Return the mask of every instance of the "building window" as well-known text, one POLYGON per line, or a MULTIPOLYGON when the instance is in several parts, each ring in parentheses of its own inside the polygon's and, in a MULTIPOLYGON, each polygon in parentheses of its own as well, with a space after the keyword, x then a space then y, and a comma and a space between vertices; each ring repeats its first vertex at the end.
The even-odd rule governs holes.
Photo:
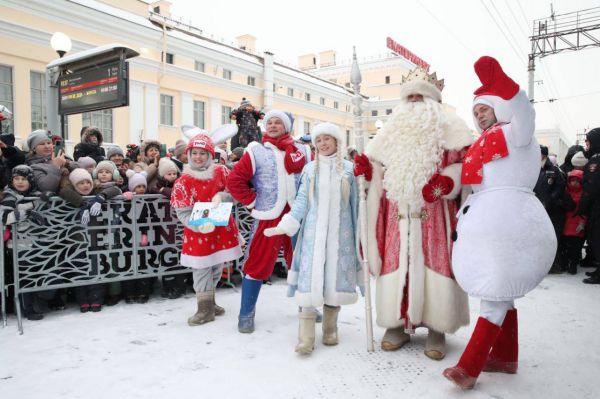
POLYGON ((108 143, 113 143, 113 109, 105 109, 96 111, 88 112, 82 114, 82 126, 94 126, 98 128, 101 132, 103 136, 103 142, 108 143))
POLYGON ((325 104, 325 99, 326 98, 322 97, 320 99, 320 105, 324 106, 325 104))
POLYGON ((277 86, 274 82, 273 84, 273 92, 276 93, 277 91, 277 86))
POLYGON ((225 69, 223 69, 223 77, 224 79, 231 80, 232 78, 232 74, 231 70, 225 69))
POLYGON ((376 110, 372 110, 371 115, 372 116, 378 116, 378 111, 376 110))
POLYGON ((222 117, 221 124, 226 124, 230 123, 231 120, 230 115, 231 117, 232 107, 226 106, 222 106, 222 117))
MULTIPOLYGON (((166 53, 166 57, 163 61, 169 64, 174 64, 174 55, 171 53, 166 53)), ((162 54, 161 52, 161 60, 164 55, 164 51, 162 54)))
POLYGON ((334 101, 333 106, 335 109, 339 109, 339 103, 338 101, 334 101))
POLYGON ((195 60, 194 67, 195 71, 201 72, 205 72, 205 63, 200 61, 195 60))
POLYGON ((160 124, 164 125, 173 126, 173 96, 161 94, 160 97, 160 124))
POLYGON ((304 134, 308 134, 310 131, 310 122, 304 122, 304 134))
POLYGON ((349 145, 350 145, 350 130, 346 130, 346 144, 349 145))
POLYGON ((392 109, 386 109, 386 115, 390 115, 392 113, 392 109))
POLYGON ((306 101, 311 101, 311 97, 310 93, 305 93, 305 95, 304 96, 306 101))
POLYGON ((385 82, 386 84, 390 84, 390 76, 385 76, 385 82))
POLYGON ((205 114, 204 116, 205 108, 205 103, 202 101, 194 101, 193 104, 194 126, 204 129, 205 123, 205 114))
POLYGON ((337 79, 335 78, 331 78, 333 79, 329 79, 330 82, 338 84, 337 83, 337 79))
POLYGON ((10 111, 13 113, 12 119, 7 119, 2 122, 2 133, 9 133, 14 134, 14 129, 12 121, 15 120, 14 107, 13 92, 13 88, 12 67, 0 65, 0 104, 5 106, 10 111))
POLYGON ((351 87, 351 83, 350 82, 346 82, 345 85, 346 88, 350 88, 351 87))
POLYGON ((160 8, 161 7, 157 6, 155 7, 154 7, 153 11, 158 14, 160 14, 160 8))
POLYGON ((255 77, 249 76, 247 78, 247 84, 250 86, 256 86, 256 81, 255 77))
POLYGON ((46 97, 45 80, 45 74, 31 71, 30 73, 31 105, 31 126, 32 130, 42 129, 46 129, 47 125, 46 97))
POLYGON ((287 91, 287 95, 291 97, 295 96, 294 95, 294 89, 292 88, 288 88, 287 91))

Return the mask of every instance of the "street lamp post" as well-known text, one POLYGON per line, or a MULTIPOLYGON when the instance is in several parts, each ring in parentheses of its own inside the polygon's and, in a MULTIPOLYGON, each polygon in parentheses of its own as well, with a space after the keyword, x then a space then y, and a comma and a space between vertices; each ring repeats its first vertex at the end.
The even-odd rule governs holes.
MULTIPOLYGON (((58 124, 58 89, 57 84, 59 76, 59 67, 46 67, 46 95, 47 117, 47 124, 48 130, 55 134, 58 130, 60 135, 65 140, 64 128, 65 124, 64 115, 61 114, 60 123, 60 128, 58 124)), ((61 59, 69 51, 72 49, 72 43, 69 37, 65 33, 57 32, 52 35, 50 42, 51 46, 58 54, 61 59)))

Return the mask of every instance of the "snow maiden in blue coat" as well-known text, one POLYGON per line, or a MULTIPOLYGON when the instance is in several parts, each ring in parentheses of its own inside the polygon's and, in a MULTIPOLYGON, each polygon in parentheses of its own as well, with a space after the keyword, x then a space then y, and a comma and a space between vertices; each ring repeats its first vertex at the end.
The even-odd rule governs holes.
POLYGON ((351 304, 357 301, 357 285, 361 285, 361 268, 357 257, 356 236, 358 195, 352 163, 343 159, 344 150, 341 133, 335 125, 328 123, 321 123, 312 131, 312 141, 316 148, 316 159, 305 166, 303 170, 299 189, 291 210, 276 227, 265 230, 264 234, 268 236, 283 234, 292 236, 299 232, 291 268, 288 274, 289 296, 295 296, 302 310, 299 314, 299 341, 295 351, 302 354, 309 354, 314 350, 315 334, 316 308, 324 305, 323 330, 323 344, 328 345, 338 344, 337 325, 337 318, 341 305, 351 304))

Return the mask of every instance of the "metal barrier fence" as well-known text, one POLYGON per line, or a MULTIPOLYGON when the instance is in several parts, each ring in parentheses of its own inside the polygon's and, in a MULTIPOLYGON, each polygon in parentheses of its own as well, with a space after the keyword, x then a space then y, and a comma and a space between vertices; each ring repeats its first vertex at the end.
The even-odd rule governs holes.
MULTIPOLYGON (((11 225, 15 307, 19 332, 23 333, 22 317, 19 296, 26 293, 81 286, 100 283, 108 283, 146 277, 155 277, 190 272, 189 268, 179 265, 183 228, 170 204, 169 200, 160 195, 141 195, 133 197, 132 201, 110 200, 102 205, 102 213, 96 217, 92 216, 87 226, 82 225, 77 215, 79 211, 58 197, 54 197, 47 203, 35 200, 34 209, 46 220, 43 226, 28 218, 11 225)), ((245 207, 238 205, 234 207, 234 216, 243 237, 248 242, 254 221, 245 207)), ((6 304, 7 285, 4 278, 5 258, 5 241, 0 239, 0 292, 2 300, 3 327, 7 325, 6 304)), ((240 271, 243 257, 231 263, 240 271)), ((0 218, 0 230, 4 235, 5 229, 0 218)), ((34 200, 26 197, 23 202, 34 200)))

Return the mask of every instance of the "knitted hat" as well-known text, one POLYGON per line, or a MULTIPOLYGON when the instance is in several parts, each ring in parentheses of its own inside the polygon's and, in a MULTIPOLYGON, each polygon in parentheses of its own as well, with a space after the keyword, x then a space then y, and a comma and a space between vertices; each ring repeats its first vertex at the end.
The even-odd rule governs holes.
POLYGON ((583 167, 587 164, 588 160, 585 157, 582 151, 578 151, 580 152, 575 153, 572 158, 571 160, 571 164, 575 167, 583 167))
POLYGON ((36 186, 33 171, 30 166, 24 165, 17 165, 12 169, 11 174, 11 178, 9 184, 10 187, 14 188, 12 181, 15 176, 19 176, 26 177, 29 182, 30 186, 29 191, 34 191, 36 186))
POLYGON ((174 172, 178 173, 180 171, 179 170, 173 161, 172 161, 168 158, 161 158, 159 162, 158 170, 158 174, 160 177, 164 177, 168 172, 174 172))
POLYGON ((244 151, 245 151, 243 147, 237 147, 232 150, 232 151, 236 156, 237 160, 241 159, 242 155, 243 157, 244 151))
POLYGON ((110 161, 104 160, 97 164, 95 171, 96 175, 100 170, 106 170, 113 174, 116 169, 117 169, 114 163, 110 161))
POLYGON ((191 139, 187 145, 186 150, 188 152, 194 148, 198 148, 203 149, 210 153, 214 160, 215 156, 215 147, 213 142, 211 138, 204 134, 198 134, 191 139))
POLYGON ((292 128, 292 124, 291 120, 287 114, 282 111, 274 109, 268 112, 267 112, 264 118, 264 126, 266 127, 269 119, 274 118, 279 118, 283 123, 285 128, 285 132, 288 133, 290 132, 292 128))
POLYGON ((106 157, 109 161, 113 155, 120 155, 124 157, 124 153, 122 149, 120 147, 116 146, 110 146, 106 151, 106 157))
POLYGON ((88 156, 84 156, 86 157, 80 157, 77 161, 81 168, 87 169, 87 168, 91 167, 95 168, 97 164, 95 160, 92 158, 88 156))
POLYGON ((181 139, 178 139, 175 145, 175 150, 174 148, 173 155, 176 157, 178 157, 184 154, 186 150, 187 145, 185 141, 181 139))
POLYGON ((140 185, 147 187, 147 176, 146 172, 141 172, 137 173, 132 170, 127 170, 126 174, 128 178, 128 185, 129 191, 134 191, 135 188, 140 185))
POLYGON ((242 108, 246 106, 252 106, 251 102, 244 97, 243 99, 242 97, 242 100, 240 104, 240 108, 241 106, 242 108))
POLYGON ((34 151, 37 146, 43 142, 47 140, 50 141, 50 135, 48 131, 43 129, 39 129, 30 133, 27 139, 27 147, 28 147, 30 151, 34 151))
POLYGON ((311 137, 313 145, 316 145, 316 140, 318 136, 325 135, 329 135, 335 138, 339 146, 343 146, 343 140, 342 135, 338 127, 334 124, 327 122, 323 122, 325 123, 320 123, 315 126, 311 134, 311 137))
POLYGON ((81 168, 75 168, 69 175, 69 180, 74 187, 80 182, 85 180, 89 181, 93 183, 92 177, 89 172, 85 169, 81 168))

